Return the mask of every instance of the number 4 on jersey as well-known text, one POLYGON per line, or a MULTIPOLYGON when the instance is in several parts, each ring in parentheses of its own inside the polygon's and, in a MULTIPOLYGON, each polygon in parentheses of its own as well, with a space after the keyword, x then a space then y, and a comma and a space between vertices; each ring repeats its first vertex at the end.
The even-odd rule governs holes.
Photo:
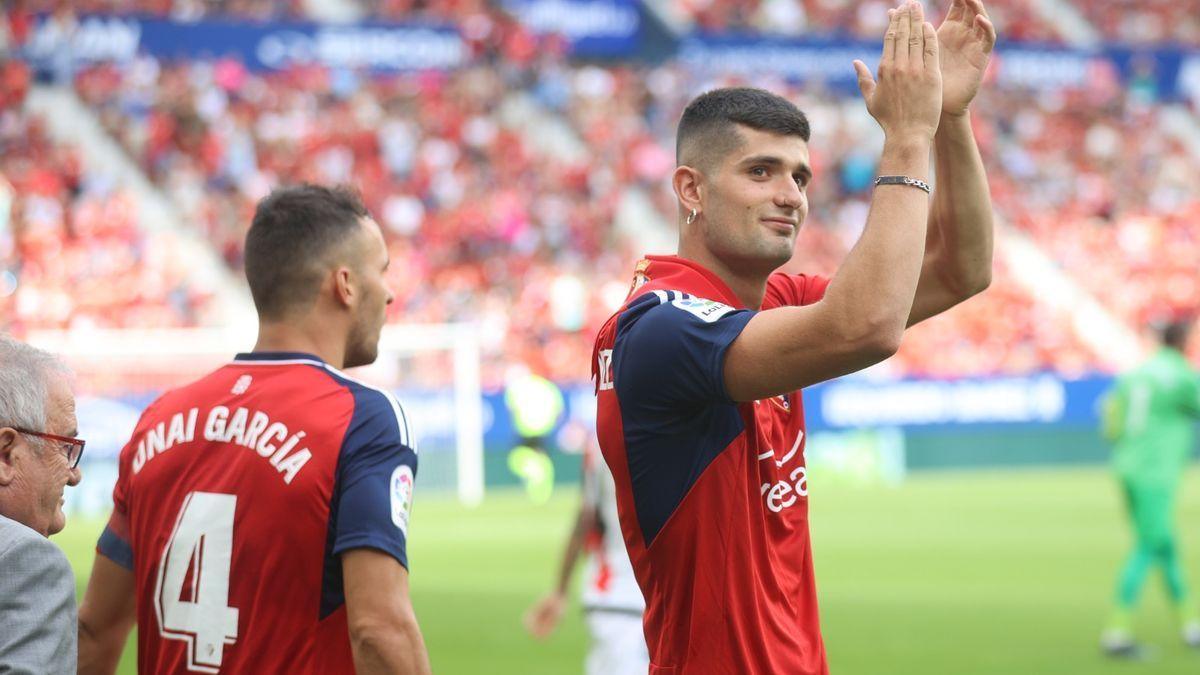
POLYGON ((191 492, 185 498, 177 523, 160 561, 155 596, 155 607, 162 637, 188 642, 188 670, 217 674, 222 662, 224 645, 234 643, 237 637, 238 609, 228 606, 228 593, 232 553, 233 530, 236 496, 204 492, 191 492))

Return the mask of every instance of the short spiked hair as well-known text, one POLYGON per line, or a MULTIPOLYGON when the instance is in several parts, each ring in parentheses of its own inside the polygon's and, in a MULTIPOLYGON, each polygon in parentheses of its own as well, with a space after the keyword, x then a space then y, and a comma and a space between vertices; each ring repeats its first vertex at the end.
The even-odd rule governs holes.
POLYGON ((350 188, 304 184, 276 189, 259 202, 246 239, 244 267, 251 293, 260 317, 267 320, 279 320, 295 309, 311 305, 319 289, 325 265, 360 228, 361 219, 369 217, 369 213, 356 192, 350 188))
POLYGON ((737 124, 757 130, 783 135, 797 136, 807 142, 810 137, 809 123, 805 114, 785 98, 761 89, 740 87, 710 90, 692 100, 684 111, 677 130, 676 160, 679 165, 688 164, 703 169, 712 167, 728 154, 740 147, 742 140, 736 129, 737 124))

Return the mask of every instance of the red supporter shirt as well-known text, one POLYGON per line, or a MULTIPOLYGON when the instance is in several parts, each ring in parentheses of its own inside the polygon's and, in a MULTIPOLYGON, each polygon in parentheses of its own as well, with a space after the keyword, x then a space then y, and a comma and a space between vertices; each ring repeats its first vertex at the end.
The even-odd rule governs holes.
MULTIPOLYGON (((622 534, 647 605, 644 627, 651 658, 650 674, 700 673, 816 675, 829 672, 821 636, 809 535, 803 406, 799 392, 742 404, 731 401, 722 378, 725 352, 756 312, 744 308, 720 278, 694 262, 676 257, 650 256, 639 264, 635 285, 623 308, 608 321, 598 335, 593 363, 598 399, 598 435, 603 455, 614 476, 622 534)), ((763 309, 810 304, 820 300, 829 282, 826 278, 776 273, 769 278, 763 309)))
POLYGON ((133 571, 136 581, 139 673, 346 673, 354 671, 347 627, 340 554, 354 548, 374 548, 391 555, 407 568, 406 540, 417 458, 405 415, 392 394, 361 384, 309 355, 288 353, 247 353, 193 384, 168 392, 146 410, 120 456, 113 515, 97 546, 98 552, 133 571))

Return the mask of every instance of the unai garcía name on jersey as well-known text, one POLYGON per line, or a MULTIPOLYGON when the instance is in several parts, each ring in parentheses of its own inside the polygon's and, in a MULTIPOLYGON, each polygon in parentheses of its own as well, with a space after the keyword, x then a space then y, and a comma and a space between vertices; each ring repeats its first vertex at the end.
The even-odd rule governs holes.
MULTIPOLYGON (((215 406, 207 413, 202 431, 202 438, 208 442, 234 444, 255 452, 281 474, 284 482, 288 485, 312 457, 311 451, 306 447, 295 449, 307 434, 302 430, 293 432, 281 422, 273 422, 266 413, 238 406, 232 410, 225 406, 215 406)), ((192 408, 184 412, 179 412, 147 429, 139 440, 132 464, 134 474, 139 473, 149 461, 182 443, 189 443, 195 441, 200 408, 192 408)))

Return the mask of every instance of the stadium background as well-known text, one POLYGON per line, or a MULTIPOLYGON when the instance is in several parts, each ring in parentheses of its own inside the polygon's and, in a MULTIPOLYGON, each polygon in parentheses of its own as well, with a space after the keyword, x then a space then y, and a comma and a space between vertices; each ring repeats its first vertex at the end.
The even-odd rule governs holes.
MULTIPOLYGON (((113 459, 142 406, 164 387, 183 382, 251 344, 254 322, 240 273, 242 239, 256 200, 277 184, 305 180, 356 185, 388 235, 394 303, 386 358, 364 375, 396 389, 418 423, 423 452, 413 539, 413 593, 437 672, 578 673, 585 640, 577 612, 550 643, 535 643, 521 632, 520 614, 549 584, 575 502, 574 482, 591 415, 588 363, 593 331, 623 297, 639 254, 673 250, 673 127, 689 97, 710 87, 745 82, 787 94, 811 116, 812 211, 789 269, 831 273, 859 234, 882 138, 854 91, 853 57, 874 64, 887 4, 844 0, 289 0, 17 0, 4 4, 0 46, 0 328, 64 354, 80 374, 80 429, 89 440, 82 486, 68 492, 72 523, 56 540, 68 550, 83 583, 115 473, 113 459), (551 442, 560 487, 551 503, 535 507, 521 495, 504 459, 516 436, 502 393, 525 369, 558 382, 567 406, 551 442)), ((987 3, 1001 36, 985 90, 973 107, 973 122, 989 172, 999 225, 994 284, 984 295, 909 332, 900 354, 866 374, 807 390, 816 560, 827 639, 835 673, 1108 673, 1095 646, 1126 535, 1096 429, 1096 401, 1116 371, 1146 354, 1145 324, 1200 310, 1200 1, 995 0, 987 3)), ((1181 647, 1152 589, 1138 625, 1159 651, 1145 672, 1195 672, 1200 656, 1181 647)), ((1181 513, 1188 571, 1199 582, 1200 476, 1190 474, 1181 513)))

